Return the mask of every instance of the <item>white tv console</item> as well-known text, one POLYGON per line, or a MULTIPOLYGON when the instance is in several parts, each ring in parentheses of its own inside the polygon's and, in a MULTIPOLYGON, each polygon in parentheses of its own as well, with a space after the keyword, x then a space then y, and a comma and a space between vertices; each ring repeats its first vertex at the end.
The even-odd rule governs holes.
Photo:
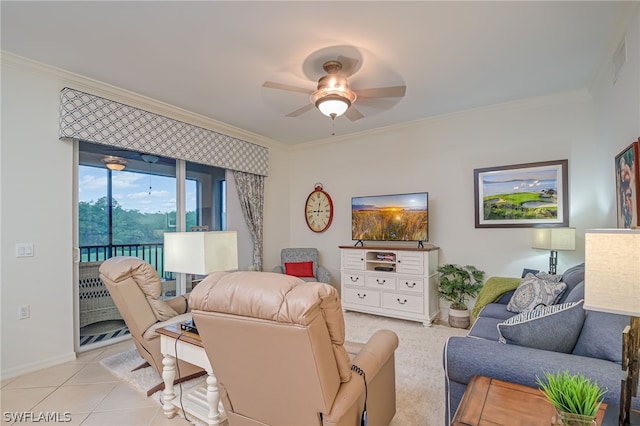
POLYGON ((338 246, 341 250, 341 295, 343 309, 397 318, 422 322, 425 327, 431 326, 433 321, 439 316, 438 274, 437 273, 439 247, 421 248, 370 246, 359 247, 351 246, 338 246))

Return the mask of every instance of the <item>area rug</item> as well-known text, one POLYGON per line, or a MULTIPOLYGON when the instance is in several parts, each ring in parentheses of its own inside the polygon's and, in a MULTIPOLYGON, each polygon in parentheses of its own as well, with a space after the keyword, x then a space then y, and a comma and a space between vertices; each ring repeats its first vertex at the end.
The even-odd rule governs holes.
MULTIPOLYGON (((365 343, 376 330, 385 329, 394 331, 399 337, 399 346, 395 353, 396 365, 396 390, 397 412, 391 424, 393 426, 441 426, 444 422, 444 373, 442 365, 442 351, 447 338, 452 335, 465 336, 468 330, 455 329, 444 325, 435 324, 431 327, 424 327, 420 323, 351 312, 345 312, 346 340, 365 343)), ((146 368, 135 371, 130 371, 144 361, 133 347, 131 350, 106 358, 100 362, 115 375, 124 380, 143 393, 163 380, 152 368, 146 368)), ((184 383, 181 390, 186 391, 203 383, 204 376, 184 383)), ((161 404, 161 392, 157 392, 150 397, 161 404)), ((180 392, 180 387, 176 385, 176 390, 180 392)))

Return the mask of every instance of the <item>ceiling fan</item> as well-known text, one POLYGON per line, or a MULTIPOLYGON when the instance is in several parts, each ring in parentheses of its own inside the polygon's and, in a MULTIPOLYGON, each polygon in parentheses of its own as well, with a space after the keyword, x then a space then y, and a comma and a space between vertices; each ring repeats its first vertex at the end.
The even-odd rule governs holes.
POLYGON ((394 86, 353 90, 349 88, 347 77, 355 70, 358 60, 340 55, 336 60, 324 61, 323 68, 327 74, 319 78, 316 91, 301 87, 269 81, 264 82, 262 87, 305 93, 310 95, 310 103, 286 115, 288 117, 296 117, 316 107, 325 115, 333 119, 344 114, 349 120, 355 121, 365 116, 352 105, 358 100, 362 101, 373 98, 404 97, 406 90, 406 86, 394 86))

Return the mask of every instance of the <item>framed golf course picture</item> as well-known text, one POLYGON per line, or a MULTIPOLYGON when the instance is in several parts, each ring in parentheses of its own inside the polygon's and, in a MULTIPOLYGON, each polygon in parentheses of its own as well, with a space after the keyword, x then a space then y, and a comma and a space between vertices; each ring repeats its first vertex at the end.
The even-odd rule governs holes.
POLYGON ((475 228, 524 227, 554 226, 563 227, 569 226, 567 160, 560 160, 474 169, 475 223, 475 228))

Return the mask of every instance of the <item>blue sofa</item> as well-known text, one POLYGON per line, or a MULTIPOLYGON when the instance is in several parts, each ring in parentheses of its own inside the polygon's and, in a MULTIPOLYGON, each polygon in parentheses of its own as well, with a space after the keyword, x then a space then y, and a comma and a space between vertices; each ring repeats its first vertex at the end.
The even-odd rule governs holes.
MULTIPOLYGON (((506 309, 514 291, 506 292, 495 302, 484 306, 466 337, 450 337, 444 347, 443 359, 445 374, 445 424, 449 425, 472 376, 481 375, 537 388, 536 377, 542 377, 545 371, 555 372, 568 369, 572 374, 580 373, 595 380, 608 390, 604 399, 606 403, 618 405, 620 396, 622 337, 623 328, 630 323, 626 316, 583 310, 581 301, 584 297, 584 263, 568 269, 563 275, 562 280, 567 286, 555 307, 566 315, 569 311, 574 319, 566 321, 557 321, 540 330, 526 330, 520 337, 525 341, 501 343, 498 325, 517 314, 506 309), (562 352, 536 347, 538 343, 526 340, 543 339, 545 345, 567 332, 574 328, 574 335, 578 337, 573 348, 562 352), (564 305, 571 308, 561 309, 564 305)), ((632 407, 640 410, 640 398, 632 398, 632 407)), ((529 321, 528 326, 536 324, 529 321)), ((505 331, 505 324, 500 328, 505 331)))

